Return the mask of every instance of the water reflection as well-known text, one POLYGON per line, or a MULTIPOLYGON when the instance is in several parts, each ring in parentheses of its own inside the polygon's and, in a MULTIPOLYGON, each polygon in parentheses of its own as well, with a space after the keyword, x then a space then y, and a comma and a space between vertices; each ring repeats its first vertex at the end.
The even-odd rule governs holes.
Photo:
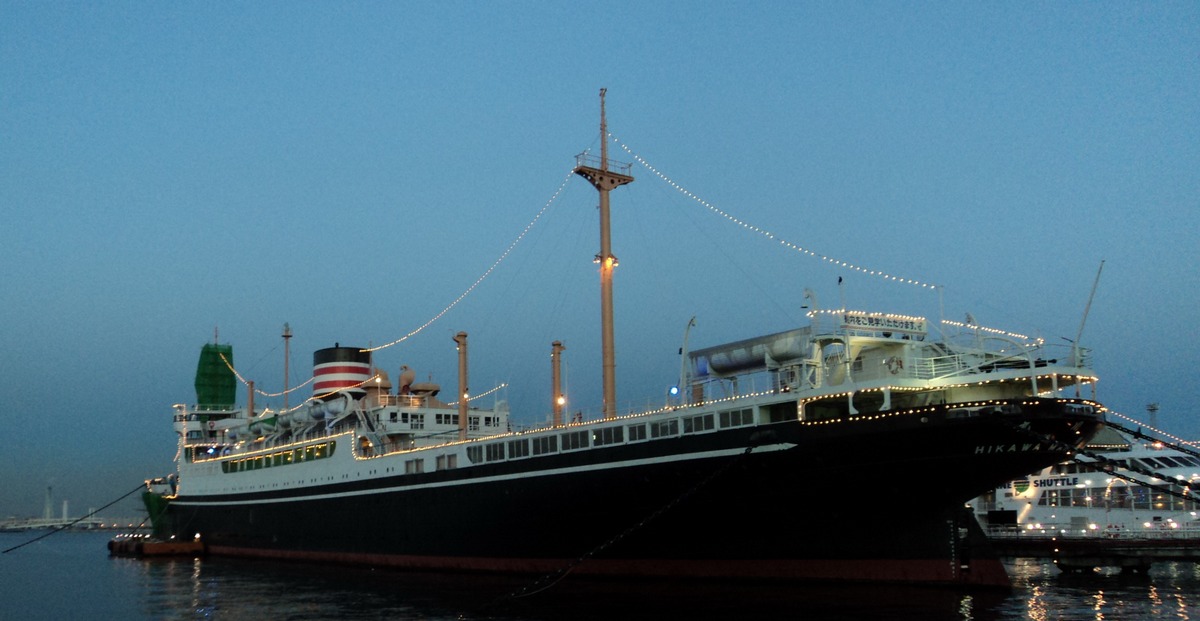
POLYGON ((1014 582, 1014 593, 1024 593, 1020 606, 1015 606, 1010 602, 996 609, 998 619, 1063 620, 1086 619, 1097 620, 1162 618, 1167 617, 1180 620, 1200 619, 1200 566, 1194 563, 1157 563, 1146 573, 1122 573, 1119 569, 1109 568, 1080 573, 1061 573, 1050 563, 1029 559, 1018 559, 1007 565, 1014 582))
POLYGON ((1193 564, 1161 564, 1146 574, 1128 576, 1114 570, 1062 575, 1052 564, 1022 559, 1008 564, 1015 583, 1013 591, 964 592, 946 589, 851 585, 810 586, 693 584, 656 581, 637 582, 575 581, 569 579, 534 597, 512 598, 529 580, 475 575, 436 575, 233 559, 212 558, 192 560, 121 560, 139 575, 143 616, 158 619, 419 619, 428 620, 508 619, 530 621, 609 619, 660 619, 664 616, 699 619, 725 618, 774 620, 799 616, 812 620, 871 619, 981 621, 1026 619, 1034 621, 1092 620, 1111 621, 1164 617, 1180 620, 1200 619, 1195 609, 1200 592, 1200 571, 1193 564))
POLYGON ((438 575, 235 559, 209 558, 193 560, 118 560, 138 569, 143 616, 156 619, 417 619, 428 620, 506 619, 528 621, 621 619, 626 620, 673 618, 767 620, 801 616, 811 621, 867 619, 971 621, 996 618, 988 612, 1010 595, 1004 592, 968 593, 946 589, 851 585, 804 586, 771 584, 757 586, 683 583, 665 581, 627 582, 567 580, 532 597, 511 598, 531 580, 474 575, 438 575))

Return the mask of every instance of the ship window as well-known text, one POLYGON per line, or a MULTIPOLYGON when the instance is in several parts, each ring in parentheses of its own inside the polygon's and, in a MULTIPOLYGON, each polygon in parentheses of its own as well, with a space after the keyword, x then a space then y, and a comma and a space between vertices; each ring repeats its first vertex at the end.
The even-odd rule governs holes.
POLYGON ((405 474, 411 474, 422 473, 424 470, 424 460, 422 459, 405 460, 405 474))
POLYGON ((1138 461, 1142 462, 1143 465, 1146 465, 1152 468, 1162 468, 1163 466, 1153 458, 1140 458, 1138 461))
POLYGON ((598 446, 620 443, 623 443, 623 427, 609 427, 595 430, 593 433, 593 445, 598 446))
POLYGON ((744 426, 753 424, 753 410, 747 408, 738 410, 720 412, 720 424, 722 428, 744 426))
POLYGON ((449 454, 447 455, 441 455, 437 456, 436 465, 437 470, 443 470, 452 469, 457 467, 457 454, 449 454))
POLYGON ((503 460, 505 456, 504 445, 503 443, 493 443, 485 445, 486 457, 487 461, 492 461, 503 460))
POLYGON ((643 423, 638 425, 631 425, 627 427, 628 431, 628 437, 630 442, 641 441, 647 439, 647 432, 646 427, 643 423))
POLYGON ((548 454, 557 452, 557 436, 552 435, 539 437, 533 439, 533 455, 539 455, 548 454))
POLYGON ((1150 509, 1150 502, 1151 502, 1149 490, 1142 486, 1134 486, 1130 491, 1133 498, 1133 509, 1150 509))
POLYGON ((439 425, 458 425, 458 418, 457 414, 436 414, 436 423, 439 425))
POLYGON ((1168 457, 1162 456, 1155 458, 1161 462, 1165 463, 1169 467, 1180 467, 1184 464, 1179 464, 1175 458, 1168 457))
POLYGON ((792 420, 796 420, 799 416, 799 405, 795 402, 787 402, 783 403, 771 404, 765 413, 766 422, 783 422, 792 420))
POLYGON ((424 429, 425 422, 425 418, 424 414, 419 414, 413 413, 410 419, 412 429, 424 429))
POLYGON ((579 431, 575 432, 561 434, 563 450, 571 450, 584 448, 588 447, 588 431, 579 431))
POLYGON ((651 438, 667 437, 678 435, 678 419, 671 419, 664 421, 657 421, 650 423, 651 438))
POLYGON ((513 440, 508 442, 508 450, 510 458, 514 458, 529 457, 529 444, 527 440, 522 438, 523 439, 513 440))
POLYGON ((684 425, 683 433, 698 433, 704 431, 712 430, 714 427, 713 414, 706 414, 689 417, 683 419, 684 425))
POLYGON ((467 447, 467 456, 469 461, 474 464, 482 463, 483 459, 483 447, 478 445, 467 447))

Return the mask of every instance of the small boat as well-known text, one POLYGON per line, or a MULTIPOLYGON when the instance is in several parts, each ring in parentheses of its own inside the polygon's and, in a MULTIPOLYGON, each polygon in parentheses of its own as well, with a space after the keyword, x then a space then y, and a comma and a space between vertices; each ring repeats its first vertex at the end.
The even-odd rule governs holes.
POLYGON ((203 556, 205 552, 204 544, 197 536, 189 540, 163 539, 145 535, 135 534, 122 534, 110 540, 108 546, 110 555, 120 557, 152 557, 185 556, 190 557, 203 556))

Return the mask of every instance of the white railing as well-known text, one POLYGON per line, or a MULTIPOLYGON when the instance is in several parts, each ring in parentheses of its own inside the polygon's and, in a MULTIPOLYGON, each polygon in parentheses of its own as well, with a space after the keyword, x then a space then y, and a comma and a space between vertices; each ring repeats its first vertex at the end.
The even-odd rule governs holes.
POLYGON ((1200 523, 1192 522, 1160 522, 1148 522, 1149 525, 1121 526, 1096 525, 1096 528, 1082 528, 1076 525, 1064 524, 1039 524, 1040 528, 1023 526, 989 526, 986 530, 988 537, 1006 539, 1040 539, 1045 538, 1094 539, 1145 540, 1200 540, 1200 523))

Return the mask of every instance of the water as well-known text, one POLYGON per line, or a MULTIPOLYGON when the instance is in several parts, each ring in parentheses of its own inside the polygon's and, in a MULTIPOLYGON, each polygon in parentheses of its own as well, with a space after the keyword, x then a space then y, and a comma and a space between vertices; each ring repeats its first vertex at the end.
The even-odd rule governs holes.
MULTIPOLYGON (((802 617, 807 620, 887 619, 916 620, 1069 620, 1200 619, 1200 565, 1188 563, 1156 564, 1148 576, 1128 577, 1111 570, 1078 576, 1062 574, 1050 564, 1024 558, 1008 564, 1016 587, 1010 592, 960 592, 944 589, 866 586, 729 588, 711 583, 700 587, 653 582, 638 584, 567 580, 537 595, 516 599, 506 596, 521 591, 530 581, 466 575, 430 575, 340 567, 216 558, 143 560, 108 557, 105 545, 111 534, 99 532, 64 532, 0 556, 0 621, 57 619, 252 620, 386 619, 431 621, 484 619, 526 621, 565 619, 777 619, 802 617)), ((0 549, 7 549, 33 538, 27 533, 0 533, 0 549)))

